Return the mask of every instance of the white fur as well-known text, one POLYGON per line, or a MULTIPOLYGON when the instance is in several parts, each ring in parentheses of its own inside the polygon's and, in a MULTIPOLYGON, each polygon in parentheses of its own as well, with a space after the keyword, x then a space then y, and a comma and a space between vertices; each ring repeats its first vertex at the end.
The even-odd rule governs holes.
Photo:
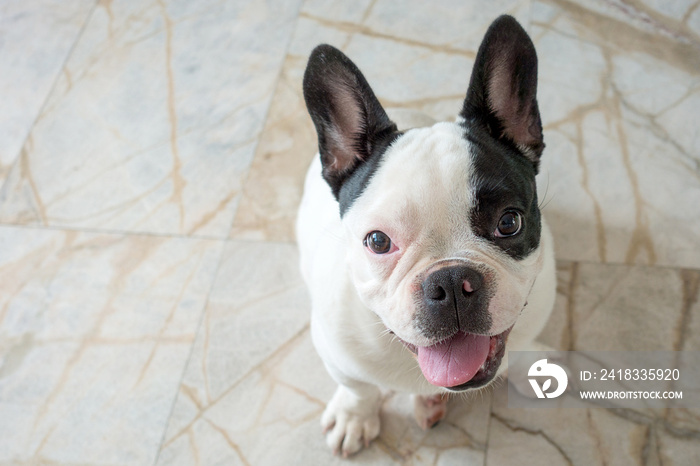
MULTIPOLYGON (((429 384, 422 374, 415 357, 388 329, 405 341, 418 346, 434 344, 418 333, 414 325, 413 291, 426 271, 438 261, 452 260, 487 267, 496 281, 497 290, 490 302, 493 335, 502 332, 515 323, 507 342, 507 350, 527 350, 545 324, 553 305, 556 279, 551 234, 543 219, 540 247, 523 260, 515 260, 470 231, 468 214, 474 195, 468 188, 471 169, 468 143, 463 135, 463 128, 455 123, 438 123, 433 126, 408 130, 386 153, 381 166, 366 189, 340 221, 339 206, 321 175, 320 157, 316 157, 307 174, 304 194, 297 222, 297 233, 303 277, 310 290, 312 307, 311 327, 313 342, 329 373, 341 387, 324 414, 325 428, 333 428, 327 438, 330 447, 346 454, 353 453, 375 437, 374 422, 377 418, 379 387, 426 396, 448 391, 429 384), (399 253, 382 256, 370 254, 363 245, 363 239, 373 229, 386 232, 399 249, 399 253), (348 429, 328 420, 341 418, 344 425, 369 426, 364 433, 348 429), (357 404, 366 399, 369 409, 358 410, 357 404)), ((406 125, 427 120, 392 116, 406 125)), ((507 368, 505 357, 498 374, 507 368)))

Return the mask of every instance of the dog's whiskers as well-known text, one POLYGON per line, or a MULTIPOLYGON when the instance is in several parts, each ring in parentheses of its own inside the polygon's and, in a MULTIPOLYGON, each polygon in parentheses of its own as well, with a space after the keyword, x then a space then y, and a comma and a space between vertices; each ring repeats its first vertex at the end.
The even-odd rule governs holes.
POLYGON ((549 199, 547 199, 549 184, 549 177, 548 175, 546 179, 545 192, 540 203, 538 207, 541 211, 542 210, 554 199, 554 195, 549 199))

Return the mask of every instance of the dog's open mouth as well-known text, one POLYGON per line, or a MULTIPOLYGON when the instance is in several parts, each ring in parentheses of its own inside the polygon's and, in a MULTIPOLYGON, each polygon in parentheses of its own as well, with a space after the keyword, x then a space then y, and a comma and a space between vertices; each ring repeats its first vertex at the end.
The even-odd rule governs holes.
POLYGON ((417 359, 422 372, 425 377, 431 384, 447 388, 453 391, 459 391, 484 386, 493 379, 499 367, 505 351, 505 345, 507 337, 512 327, 499 334, 490 336, 459 332, 446 340, 431 346, 423 347, 417 347, 404 342, 408 349, 417 355, 417 359))

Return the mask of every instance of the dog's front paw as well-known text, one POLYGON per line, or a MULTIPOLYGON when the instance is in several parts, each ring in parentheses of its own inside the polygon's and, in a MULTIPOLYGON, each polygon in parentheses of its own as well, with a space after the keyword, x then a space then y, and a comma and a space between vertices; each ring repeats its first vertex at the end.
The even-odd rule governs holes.
POLYGON ((341 453, 345 458, 366 447, 379 435, 380 429, 379 411, 381 403, 381 397, 379 391, 368 397, 360 397, 343 386, 339 386, 332 399, 328 404, 322 416, 321 424, 326 437, 327 444, 335 454, 341 453))
POLYGON ((437 395, 429 396, 413 395, 414 405, 414 415, 417 422, 425 430, 434 427, 444 418, 447 412, 447 405, 449 398, 449 394, 439 394, 437 395))

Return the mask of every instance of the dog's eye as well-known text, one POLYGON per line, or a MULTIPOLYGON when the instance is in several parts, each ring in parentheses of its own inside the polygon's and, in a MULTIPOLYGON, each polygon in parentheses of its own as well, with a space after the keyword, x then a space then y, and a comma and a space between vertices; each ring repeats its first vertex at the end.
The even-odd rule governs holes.
POLYGON ((497 228, 495 232, 495 236, 500 237, 508 237, 513 236, 520 232, 522 225, 522 221, 521 217, 519 213, 514 211, 509 211, 504 213, 500 219, 497 228))
POLYGON ((366 237, 363 243, 368 248, 373 252, 377 254, 385 254, 390 251, 392 246, 390 238, 384 233, 380 231, 371 231, 366 237))

